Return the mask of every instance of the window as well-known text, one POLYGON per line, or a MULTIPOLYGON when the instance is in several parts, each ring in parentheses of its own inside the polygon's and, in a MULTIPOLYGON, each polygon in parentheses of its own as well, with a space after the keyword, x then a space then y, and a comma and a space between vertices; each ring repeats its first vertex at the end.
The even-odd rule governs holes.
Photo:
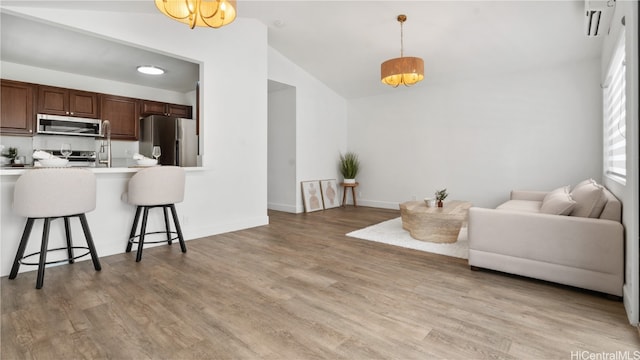
POLYGON ((626 99, 625 92, 626 88, 625 49, 625 33, 623 28, 617 44, 614 50, 605 80, 605 85, 603 89, 604 153, 604 157, 605 175, 622 184, 626 184, 626 99))

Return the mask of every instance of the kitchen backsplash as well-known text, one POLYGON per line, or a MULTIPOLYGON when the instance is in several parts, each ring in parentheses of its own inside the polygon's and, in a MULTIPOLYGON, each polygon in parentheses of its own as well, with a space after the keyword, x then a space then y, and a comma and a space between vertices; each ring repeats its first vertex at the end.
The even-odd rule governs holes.
MULTIPOLYGON (((17 148, 19 156, 25 156, 27 164, 31 164, 33 160, 32 155, 34 150, 59 150, 62 143, 67 143, 71 144, 72 150, 83 150, 88 151, 93 150, 99 153, 101 141, 100 139, 88 138, 73 136, 45 135, 36 135, 32 137, 8 136, 0 136, 0 144, 4 146, 4 153, 11 147, 17 148)), ((137 141, 122 141, 112 140, 112 145, 113 167, 125 167, 133 164, 132 158, 133 154, 138 153, 139 146, 137 141)))

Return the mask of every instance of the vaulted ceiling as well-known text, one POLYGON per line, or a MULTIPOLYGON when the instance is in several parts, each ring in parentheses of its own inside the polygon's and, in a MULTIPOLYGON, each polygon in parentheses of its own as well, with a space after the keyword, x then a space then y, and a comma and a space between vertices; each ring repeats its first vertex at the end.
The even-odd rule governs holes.
MULTIPOLYGON (((395 90, 380 83, 380 63, 400 55, 400 26, 396 19, 398 14, 406 14, 408 19, 404 26, 404 55, 422 57, 425 62, 425 80, 415 86, 424 87, 433 84, 526 71, 582 61, 599 57, 602 39, 585 37, 584 1, 296 1, 238 1, 239 17, 258 19, 268 27, 268 44, 344 97, 349 98, 387 94, 395 90)), ((43 49, 29 48, 29 44, 42 44, 43 41, 29 40, 27 31, 16 38, 24 21, 12 21, 3 13, 1 54, 4 60, 49 67, 64 71, 69 61, 48 50, 50 54, 42 53, 43 49), (38 51, 38 57, 28 57, 38 51), (16 41, 23 45, 17 50, 16 41)), ((158 13, 152 1, 63 1, 28 1, 27 6, 48 6, 98 10, 158 13)), ((110 62, 129 61, 138 64, 146 58, 170 68, 179 66, 174 74, 193 73, 198 66, 163 55, 112 43, 110 62)), ((97 46, 104 50, 98 55, 103 58, 109 42, 93 38, 81 40, 82 35, 76 34, 75 42, 83 41, 83 56, 97 52, 88 50, 92 41, 104 41, 97 46)), ((104 74, 105 68, 91 70, 92 59, 86 59, 83 70, 75 66, 73 70, 86 72, 99 71, 104 74)), ((3 1, 3 6, 25 6, 25 1, 3 1)), ((180 79, 170 79, 171 89, 181 91, 180 79)), ((168 87, 162 84, 150 84, 149 86, 168 87)), ((37 28, 40 35, 47 29, 37 28)), ((115 72, 119 65, 109 67, 115 72)), ((114 72, 111 78, 120 79, 114 72)), ((69 31, 58 27, 55 31, 69 31)), ((51 47, 64 45, 50 43, 51 47)))

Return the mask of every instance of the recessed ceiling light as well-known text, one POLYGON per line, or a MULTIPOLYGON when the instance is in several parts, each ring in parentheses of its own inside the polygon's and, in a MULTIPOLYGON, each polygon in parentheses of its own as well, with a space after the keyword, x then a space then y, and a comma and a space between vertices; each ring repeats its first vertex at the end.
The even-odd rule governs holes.
POLYGON ((151 75, 161 75, 165 73, 165 70, 156 66, 148 65, 137 66, 137 71, 144 74, 151 75))

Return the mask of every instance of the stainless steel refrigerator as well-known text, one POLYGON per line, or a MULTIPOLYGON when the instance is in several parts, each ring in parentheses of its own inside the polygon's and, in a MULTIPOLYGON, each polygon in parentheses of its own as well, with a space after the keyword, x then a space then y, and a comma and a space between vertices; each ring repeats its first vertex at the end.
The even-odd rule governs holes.
POLYGON ((139 150, 141 154, 152 159, 152 152, 153 146, 160 146, 161 150, 161 155, 157 162, 162 165, 171 165, 187 167, 192 166, 197 166, 198 140, 196 133, 196 121, 192 119, 175 118, 166 116, 156 115, 151 115, 140 120, 140 137, 139 150))

